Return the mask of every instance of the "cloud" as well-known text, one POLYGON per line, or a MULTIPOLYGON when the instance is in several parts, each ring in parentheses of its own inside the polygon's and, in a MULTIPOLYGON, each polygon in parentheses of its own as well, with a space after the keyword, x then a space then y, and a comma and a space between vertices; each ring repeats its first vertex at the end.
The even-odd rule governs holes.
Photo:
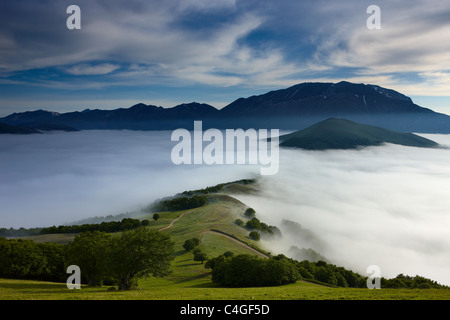
POLYGON ((69 68, 65 69, 66 72, 71 74, 74 75, 103 75, 111 73, 120 68, 120 66, 112 64, 106 63, 102 63, 104 64, 92 65, 86 64, 76 65, 69 68))
MULTIPOLYGON (((264 89, 272 90, 307 81, 351 81, 359 83, 370 83, 392 88, 408 95, 433 95, 448 96, 449 44, 445 41, 450 27, 447 17, 450 9, 447 3, 435 0, 429 2, 413 1, 407 6, 400 2, 381 2, 382 30, 367 30, 366 25, 368 1, 317 1, 313 3, 294 1, 260 1, 244 0, 202 1, 130 1, 125 4, 119 1, 82 1, 78 3, 82 11, 82 30, 67 30, 65 22, 67 18, 66 3, 46 1, 38 2, 26 0, 20 3, 12 2, 3 4, 0 22, 0 83, 5 86, 17 86, 28 92, 29 87, 36 86, 51 90, 100 90, 104 97, 119 87, 164 87, 176 90, 182 87, 208 86, 219 89, 244 87, 251 92, 264 89)), ((198 90, 199 101, 204 92, 198 90)), ((237 97, 233 97, 220 103, 229 102, 237 97)))
MULTIPOLYGON (((441 283, 450 284, 447 267, 450 262, 448 254, 450 250, 450 221, 447 216, 450 201, 446 193, 449 187, 448 149, 431 150, 388 145, 381 147, 372 147, 357 151, 332 151, 316 152, 284 149, 280 151, 280 169, 278 175, 262 177, 262 194, 258 197, 235 195, 242 201, 255 209, 261 220, 273 225, 280 225, 283 219, 294 221, 315 233, 327 246, 323 248, 313 248, 336 264, 345 266, 363 274, 368 266, 374 264, 380 266, 383 276, 390 278, 400 273, 425 276, 441 283)), ((284 242, 264 243, 271 249, 287 249, 292 245, 309 248, 310 244, 300 242, 286 236, 284 242)), ((430 135, 426 136, 450 147, 449 137, 444 135, 430 135)))

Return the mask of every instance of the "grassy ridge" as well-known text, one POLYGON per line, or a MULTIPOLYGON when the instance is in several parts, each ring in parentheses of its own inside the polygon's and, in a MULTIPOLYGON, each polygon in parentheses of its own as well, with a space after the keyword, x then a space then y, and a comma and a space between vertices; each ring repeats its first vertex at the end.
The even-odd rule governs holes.
MULTIPOLYGON (((168 233, 175 243, 175 257, 172 263, 172 273, 164 278, 151 278, 139 280, 139 290, 123 291, 111 291, 106 287, 91 287, 83 286, 81 290, 69 290, 64 283, 59 283, 19 280, 0 279, 0 299, 4 300, 13 299, 60 299, 102 300, 127 299, 138 300, 142 299, 153 300, 196 300, 200 299, 229 300, 246 300, 255 299, 259 300, 322 299, 381 299, 385 300, 396 299, 408 300, 413 299, 441 299, 450 300, 450 290, 440 289, 385 289, 377 290, 346 288, 331 288, 326 286, 300 281, 289 285, 269 287, 235 288, 221 288, 212 282, 210 270, 204 269, 204 264, 194 261, 192 252, 186 252, 182 246, 185 240, 195 237, 200 239, 199 248, 210 257, 215 257, 227 251, 238 253, 256 254, 255 252, 222 234, 211 233, 211 229, 219 230, 245 242, 256 246, 260 244, 248 238, 248 231, 234 223, 235 219, 243 216, 247 206, 232 197, 222 194, 208 194, 209 204, 203 207, 187 210, 160 213, 160 218, 156 221, 152 220, 148 228, 159 229, 166 227, 175 219, 184 215, 169 228, 161 232, 168 233)), ((35 241, 45 241, 44 236, 36 236, 35 241)), ((141 218, 150 219, 150 215, 141 218)), ((55 238, 59 235, 50 235, 55 238)))

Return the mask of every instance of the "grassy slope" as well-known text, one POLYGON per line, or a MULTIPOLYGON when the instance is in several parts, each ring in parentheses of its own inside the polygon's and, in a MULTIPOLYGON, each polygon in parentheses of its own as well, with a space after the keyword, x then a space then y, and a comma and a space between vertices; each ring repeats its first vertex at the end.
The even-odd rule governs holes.
POLYGON ((193 261, 193 255, 183 249, 182 245, 186 239, 197 237, 201 239, 200 248, 206 252, 210 258, 229 250, 237 253, 255 253, 222 235, 207 232, 214 228, 228 233, 248 243, 258 244, 247 237, 248 231, 234 224, 235 219, 242 216, 246 206, 233 198, 226 195, 209 195, 211 203, 204 207, 191 210, 161 213, 161 219, 152 222, 150 228, 159 229, 168 225, 174 219, 185 213, 183 217, 174 223, 172 227, 162 232, 168 232, 176 245, 176 249, 172 274, 162 279, 151 278, 139 280, 139 290, 125 291, 108 291, 108 287, 94 288, 83 286, 82 290, 68 290, 65 284, 33 281, 0 279, 0 299, 83 299, 87 300, 100 299, 111 299, 191 300, 202 299, 231 300, 268 299, 272 300, 295 299, 450 299, 450 290, 410 290, 388 289, 377 290, 359 289, 331 288, 301 281, 285 286, 254 288, 220 288, 211 282, 210 270, 205 269, 203 264, 193 261))
POLYGON ((377 146, 383 143, 390 143, 408 146, 421 147, 436 147, 438 143, 410 133, 406 133, 389 130, 383 128, 356 123, 345 119, 328 119, 305 129, 289 134, 280 137, 281 146, 288 147, 294 147, 313 150, 338 149, 352 149, 362 146, 377 146))

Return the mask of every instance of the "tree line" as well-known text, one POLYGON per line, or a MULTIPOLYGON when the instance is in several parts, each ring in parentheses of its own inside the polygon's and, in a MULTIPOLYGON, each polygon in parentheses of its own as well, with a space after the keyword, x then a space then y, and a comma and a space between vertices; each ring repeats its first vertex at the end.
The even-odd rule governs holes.
POLYGON ((78 233, 90 231, 100 231, 110 233, 117 232, 134 229, 143 226, 148 226, 151 222, 148 220, 142 220, 130 218, 125 218, 120 221, 116 221, 102 222, 98 224, 67 225, 54 226, 43 228, 39 234, 46 234, 69 233, 78 233))
POLYGON ((120 221, 111 221, 98 223, 75 225, 64 225, 39 228, 21 228, 17 229, 9 228, 0 228, 0 237, 19 237, 47 234, 70 233, 77 233, 89 231, 101 231, 111 233, 134 229, 142 226, 146 226, 150 224, 150 220, 143 220, 128 218, 124 218, 120 221))
MULTIPOLYGON (((298 261, 287 257, 281 254, 268 259, 246 254, 242 254, 235 256, 228 252, 224 254, 206 261, 205 268, 211 269, 212 277, 212 281, 224 287, 274 286, 293 283, 301 279, 308 281, 336 287, 367 288, 367 281, 368 277, 363 276, 350 270, 323 261, 311 262, 306 260, 298 261)), ((419 276, 412 277, 401 274, 395 278, 389 279, 381 278, 381 288, 448 288, 447 286, 441 285, 435 281, 419 276)))
POLYGON ((199 196, 197 195, 192 197, 179 197, 171 199, 163 200, 156 203, 149 209, 154 212, 174 211, 191 209, 203 206, 207 204, 208 200, 207 196, 199 196))
POLYGON ((253 179, 242 179, 235 181, 226 183, 222 183, 217 185, 208 187, 201 189, 185 191, 180 194, 183 195, 191 196, 196 195, 200 195, 212 193, 217 193, 223 191, 224 187, 229 186, 227 185, 238 184, 245 185, 253 183, 257 180, 253 179))
POLYGON ((0 277, 7 278, 41 280, 46 281, 65 282, 68 276, 65 271, 69 265, 78 265, 81 270, 82 283, 97 286, 104 284, 109 285, 117 285, 119 289, 126 290, 136 287, 138 278, 149 276, 164 276, 170 272, 170 263, 173 258, 174 244, 168 235, 142 227, 136 229, 124 231, 119 236, 100 231, 88 231, 78 234, 73 241, 67 244, 45 243, 37 243, 31 240, 13 239, 7 239, 0 237, 0 277))

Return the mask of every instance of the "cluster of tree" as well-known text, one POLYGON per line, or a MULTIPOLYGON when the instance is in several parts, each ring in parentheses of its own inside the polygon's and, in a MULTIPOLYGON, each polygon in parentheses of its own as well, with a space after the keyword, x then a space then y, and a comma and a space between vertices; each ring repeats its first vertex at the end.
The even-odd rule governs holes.
POLYGON ((247 221, 245 225, 246 228, 251 230, 255 229, 264 233, 266 233, 270 235, 281 235, 281 234, 280 230, 276 227, 274 226, 270 226, 265 223, 260 221, 258 218, 254 217, 252 219, 247 221))
POLYGON ((403 288, 415 289, 417 288, 422 289, 437 288, 435 289, 444 288, 449 288, 440 284, 433 280, 416 275, 415 277, 399 274, 395 278, 389 279, 381 278, 381 288, 397 288, 395 289, 403 288))
POLYGON ((17 237, 30 236, 39 235, 41 232, 42 228, 24 228, 22 227, 18 229, 12 228, 0 228, 0 237, 17 237))
POLYGON ((168 274, 170 270, 170 263, 173 258, 174 244, 168 235, 156 231, 152 231, 146 228, 139 228, 124 232, 119 236, 114 236, 110 234, 98 231, 82 233, 76 236, 73 242, 68 244, 67 253, 68 251, 67 263, 78 265, 81 270, 86 282, 91 285, 112 284, 116 285, 122 290, 132 289, 137 286, 137 280, 141 277, 152 276, 163 276, 168 274))
POLYGON ((360 288, 366 288, 367 284, 367 277, 361 275, 352 271, 323 261, 311 262, 307 260, 297 262, 297 268, 303 279, 314 282, 318 282, 332 286, 360 288))
POLYGON ((268 259, 246 254, 234 255, 225 254, 206 261, 205 268, 212 269, 212 281, 217 283, 222 286, 229 287, 269 286, 274 286, 297 282, 301 277, 294 262, 282 255, 274 257, 268 259))
POLYGON ((215 186, 207 187, 202 189, 192 190, 182 192, 182 195, 192 196, 194 195, 198 195, 221 192, 224 188, 226 186, 233 184, 240 184, 245 185, 250 184, 255 182, 255 180, 253 179, 241 179, 243 180, 239 180, 231 182, 219 184, 215 186))
POLYGON ((0 236, 0 278, 26 279, 48 281, 63 281, 67 276, 65 272, 66 251, 64 245, 55 243, 37 243, 31 240, 13 239, 8 240, 0 236))
MULTIPOLYGON (((304 280, 317 281, 334 286, 343 287, 366 288, 368 278, 352 271, 323 261, 311 262, 305 260, 297 263, 299 272, 304 280)), ((381 288, 449 288, 446 286, 440 285, 437 282, 417 275, 413 277, 400 274, 395 278, 389 279, 381 278, 381 288)))
POLYGON ((251 219, 245 222, 241 219, 235 219, 235 223, 240 226, 243 226, 249 230, 251 230, 249 237, 254 240, 259 240, 262 232, 263 236, 273 236, 277 237, 281 236, 281 232, 276 226, 272 226, 268 225, 260 220, 254 216, 254 211, 247 214, 248 208, 245 214, 247 216, 253 216, 251 219))
POLYGON ((98 224, 67 225, 54 226, 45 228, 42 228, 40 234, 45 234, 68 233, 77 233, 89 231, 99 231, 111 233, 112 232, 117 232, 134 229, 143 226, 149 225, 150 221, 148 220, 142 220, 129 218, 125 218, 120 221, 102 222, 98 224))
MULTIPOLYGON (((234 256, 230 251, 217 257, 207 260, 204 267, 212 270, 212 280, 222 286, 233 286, 237 287, 252 286, 262 286, 281 285, 294 282, 300 279, 313 282, 329 285, 335 287, 343 287, 366 288, 368 278, 352 271, 323 261, 314 262, 294 260, 283 255, 278 255, 269 259, 261 258, 251 255, 240 255, 234 256)), ((381 278, 381 288, 448 288, 432 280, 419 276, 412 277, 401 274, 392 279, 381 278)))
POLYGON ((0 277, 10 278, 44 280, 63 282, 67 280, 66 268, 70 265, 80 266, 82 282, 91 285, 99 285, 103 284, 116 285, 123 290, 130 289, 136 286, 139 278, 151 275, 156 276, 164 276, 170 272, 170 262, 173 258, 174 244, 168 235, 142 227, 131 230, 125 231, 119 235, 114 235, 99 231, 88 231, 78 234, 73 241, 65 245, 50 243, 36 243, 30 240, 10 239, 0 238, 0 277))
POLYGON ((151 210, 155 212, 172 211, 183 210, 195 208, 203 206, 208 203, 208 198, 205 196, 194 196, 192 197, 180 197, 172 199, 163 200, 158 202, 151 207, 151 210))
POLYGON ((249 230, 250 230, 249 236, 252 240, 259 241, 261 237, 261 235, 267 237, 281 237, 281 231, 275 226, 270 226, 256 218, 256 211, 252 208, 247 208, 245 212, 244 211, 244 216, 248 219, 246 223, 241 219, 236 219, 235 222, 237 225, 242 226, 249 230))

